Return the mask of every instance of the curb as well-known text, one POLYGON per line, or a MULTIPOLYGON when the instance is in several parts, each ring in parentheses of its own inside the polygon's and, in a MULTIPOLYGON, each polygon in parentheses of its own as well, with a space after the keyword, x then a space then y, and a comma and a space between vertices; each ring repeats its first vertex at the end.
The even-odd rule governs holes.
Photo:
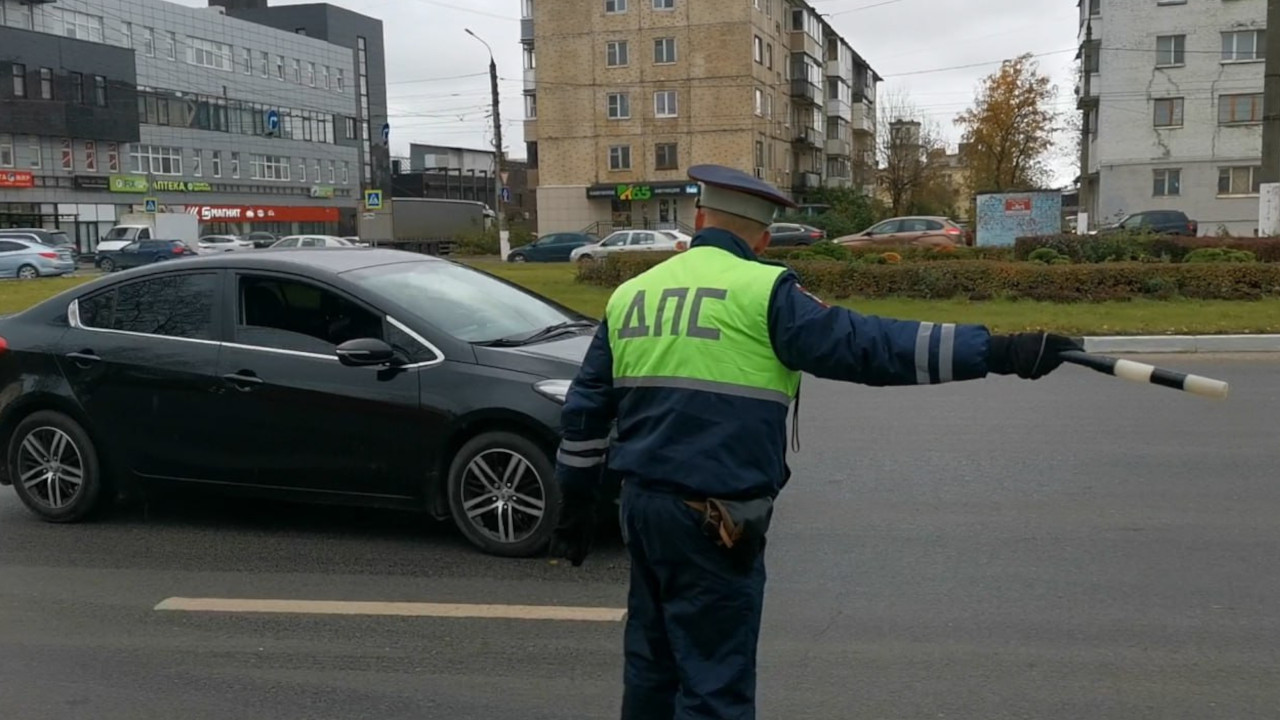
POLYGON ((1084 336, 1083 341, 1086 351, 1104 353, 1223 353, 1268 352, 1280 353, 1280 334, 1254 334, 1250 335, 1198 335, 1172 336, 1084 336))

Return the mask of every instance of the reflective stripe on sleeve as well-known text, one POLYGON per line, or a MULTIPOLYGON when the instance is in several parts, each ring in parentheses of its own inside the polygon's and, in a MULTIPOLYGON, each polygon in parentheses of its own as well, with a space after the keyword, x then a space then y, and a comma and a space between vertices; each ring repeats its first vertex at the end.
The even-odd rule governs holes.
POLYGON ((931 384, 931 375, 929 367, 930 362, 930 345, 934 323, 930 322, 920 322, 915 349, 915 358, 917 374, 917 384, 923 385, 931 384))
POLYGON ((677 377, 633 377, 629 378, 615 378, 614 387, 647 388, 665 388, 695 390, 740 397, 775 402, 790 407, 791 399, 785 392, 761 388, 706 380, 677 377))
POLYGON ((602 455, 597 457, 582 457, 574 455, 570 455, 563 452, 558 452, 556 458, 558 462, 566 466, 576 468, 591 468, 603 464, 606 458, 602 455))
POLYGON ((938 365, 939 371, 938 383, 948 383, 954 380, 954 355, 956 328, 956 324, 942 324, 941 329, 941 338, 939 350, 939 361, 938 365))

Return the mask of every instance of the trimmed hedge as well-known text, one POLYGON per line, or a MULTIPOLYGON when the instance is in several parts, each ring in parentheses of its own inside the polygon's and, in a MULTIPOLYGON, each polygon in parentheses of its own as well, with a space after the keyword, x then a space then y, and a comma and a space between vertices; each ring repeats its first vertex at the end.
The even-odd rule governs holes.
POLYGON ((1280 262, 1280 238, 1234 238, 1163 236, 1144 234, 1119 234, 1112 235, 1060 235, 1021 237, 1016 239, 1013 254, 1016 260, 1028 260, 1035 251, 1042 248, 1049 248, 1077 263, 1094 263, 1124 261, 1166 262, 1182 263, 1188 254, 1201 249, 1219 248, 1250 252, 1262 263, 1280 262))
MULTIPOLYGON (((798 260, 786 263, 798 273, 804 286, 818 295, 833 299, 856 297, 900 297, 930 299, 965 298, 975 300, 1002 298, 1069 302, 1119 300, 1135 298, 1169 299, 1176 298, 1246 300, 1280 295, 1280 264, 1203 263, 1185 264, 1122 262, 1076 265, 981 261, 946 261, 881 265, 856 262, 798 260)), ((585 264, 579 268, 579 281, 612 288, 654 266, 670 255, 614 255, 601 262, 585 264)))
POLYGON ((899 256, 902 262, 965 260, 986 260, 1009 261, 1014 260, 1014 250, 1010 247, 974 247, 964 246, 946 249, 937 249, 900 245, 886 245, 849 247, 829 242, 822 242, 809 246, 768 248, 764 253, 764 257, 771 260, 786 261, 793 259, 817 259, 821 257, 844 261, 849 261, 881 256, 890 252, 899 256))

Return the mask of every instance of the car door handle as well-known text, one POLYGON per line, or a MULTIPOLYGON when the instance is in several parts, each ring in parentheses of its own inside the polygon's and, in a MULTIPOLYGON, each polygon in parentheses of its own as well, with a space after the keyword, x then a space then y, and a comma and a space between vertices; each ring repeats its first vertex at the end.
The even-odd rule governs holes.
POLYGON ((88 348, 77 352, 68 353, 66 357, 72 360, 78 367, 86 368, 95 363, 101 362, 101 358, 88 348))
POLYGON ((222 376, 223 380, 240 390, 246 392, 259 385, 263 384, 263 380, 255 375, 246 371, 242 371, 237 373, 226 374, 222 376))

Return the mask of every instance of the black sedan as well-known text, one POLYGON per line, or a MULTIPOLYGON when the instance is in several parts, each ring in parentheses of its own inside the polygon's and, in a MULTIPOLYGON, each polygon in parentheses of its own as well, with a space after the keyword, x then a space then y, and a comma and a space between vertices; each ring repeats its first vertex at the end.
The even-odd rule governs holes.
POLYGON ((149 264, 183 258, 198 254, 182 242, 177 240, 143 240, 132 242, 116 251, 100 253, 96 263, 101 271, 108 272, 130 269, 149 264))
POLYGON ((0 446, 8 450, 3 475, 32 513, 51 522, 73 522, 87 518, 117 492, 180 484, 284 499, 423 510, 440 519, 452 517, 466 537, 485 552, 518 558, 542 552, 558 517, 560 496, 553 477, 561 405, 597 323, 534 293, 468 267, 424 255, 379 249, 345 248, 220 254, 163 263, 97 279, 0 321, 0 446))

